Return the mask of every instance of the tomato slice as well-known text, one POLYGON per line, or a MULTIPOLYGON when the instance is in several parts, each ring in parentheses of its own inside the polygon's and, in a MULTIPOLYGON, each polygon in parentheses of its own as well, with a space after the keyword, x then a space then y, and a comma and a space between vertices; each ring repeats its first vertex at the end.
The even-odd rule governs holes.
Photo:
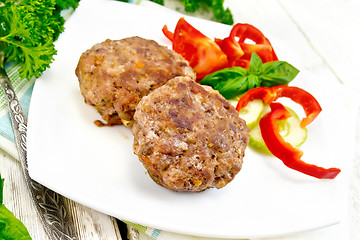
POLYGON ((164 25, 162 29, 162 31, 167 38, 171 41, 173 41, 173 38, 174 34, 170 31, 168 30, 167 25, 164 25))
POLYGON ((163 28, 163 32, 168 39, 172 40, 172 46, 174 51, 182 55, 185 59, 189 61, 190 66, 193 68, 197 75, 197 79, 200 80, 208 74, 226 67, 228 66, 228 61, 226 55, 214 41, 207 37, 187 22, 186 22, 184 18, 180 18, 176 26, 175 30, 173 34, 168 30, 166 24, 163 28))

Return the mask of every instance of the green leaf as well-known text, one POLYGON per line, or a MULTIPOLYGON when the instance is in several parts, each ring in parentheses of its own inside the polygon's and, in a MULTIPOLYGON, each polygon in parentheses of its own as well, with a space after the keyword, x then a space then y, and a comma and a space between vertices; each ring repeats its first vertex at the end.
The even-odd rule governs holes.
POLYGON ((247 88, 247 90, 258 87, 262 84, 261 83, 259 78, 260 77, 254 74, 250 74, 248 77, 247 88))
POLYGON ((60 13, 64 9, 71 7, 77 7, 79 0, 24 0, 18 1, 8 0, 0 3, 0 44, 2 47, 0 50, 0 56, 4 56, 0 65, 1 66, 6 63, 13 62, 20 64, 20 77, 29 79, 34 76, 39 77, 45 69, 49 67, 50 63, 53 61, 53 57, 56 53, 55 47, 53 43, 64 29, 64 20, 60 13))
POLYGON ((31 240, 31 237, 28 232, 26 228, 21 221, 16 218, 2 203, 0 206, 0 233, 1 239, 8 240, 31 240))
POLYGON ((213 11, 214 17, 217 21, 225 24, 232 25, 234 24, 234 22, 232 14, 229 8, 225 9, 224 8, 223 6, 224 0, 214 0, 210 1, 206 1, 206 2, 210 2, 210 5, 213 11))
POLYGON ((261 59, 254 51, 251 56, 249 70, 250 73, 257 74, 257 75, 261 73, 260 72, 262 68, 262 66, 263 64, 261 59))
POLYGON ((212 87, 220 92, 226 99, 230 99, 237 95, 241 94, 248 90, 247 87, 247 79, 248 73, 247 69, 239 67, 234 67, 230 68, 226 68, 207 75, 200 82, 200 84, 212 86, 212 87))
POLYGON ((74 9, 78 7, 79 1, 80 0, 56 0, 56 8, 62 10, 72 8, 74 9))
MULTIPOLYGON (((213 16, 214 20, 225 24, 232 25, 234 24, 233 17, 231 12, 228 8, 224 10, 223 2, 224 4, 224 0, 181 0, 182 3, 186 12, 194 12, 198 11, 201 7, 205 9, 213 12, 213 16)), ((157 1, 155 0, 150 0, 155 2, 157 1)))
POLYGON ((268 62, 263 64, 261 58, 256 53, 252 53, 249 70, 239 67, 226 68, 207 75, 200 82, 200 84, 211 86, 221 94, 228 100, 244 93, 250 89, 262 86, 269 87, 280 85, 285 85, 292 81, 300 71, 288 63, 283 61, 278 61, 268 62))
POLYGON ((242 77, 230 79, 229 81, 225 81, 219 88, 216 89, 227 99, 231 99, 238 95, 247 91, 246 82, 248 82, 248 76, 244 76, 242 77))
POLYGON ((26 228, 21 221, 16 218, 2 203, 3 187, 4 181, 5 180, 1 178, 1 174, 0 177, 0 210, 0 239, 3 240, 31 240, 31 238, 26 228))
POLYGON ((184 6, 186 12, 193 12, 197 11, 200 7, 200 1, 192 0, 182 0, 182 2, 184 6))
POLYGON ((4 179, 1 178, 1 174, 0 177, 0 205, 3 204, 3 193, 4 179))
POLYGON ((164 0, 151 0, 151 1, 161 5, 164 5, 164 0))
POLYGON ((262 66, 261 73, 259 77, 262 83, 261 85, 266 87, 270 87, 278 85, 285 85, 292 81, 297 75, 300 71, 290 64, 284 61, 275 61, 273 62, 268 62, 263 64, 262 66))

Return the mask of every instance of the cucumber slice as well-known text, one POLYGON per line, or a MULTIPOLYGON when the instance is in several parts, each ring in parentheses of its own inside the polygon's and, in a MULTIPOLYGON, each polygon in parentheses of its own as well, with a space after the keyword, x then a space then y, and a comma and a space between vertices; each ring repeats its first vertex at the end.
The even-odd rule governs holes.
POLYGON ((261 135, 261 131, 258 123, 254 128, 250 130, 250 137, 249 146, 258 151, 267 154, 271 154, 271 153, 268 149, 261 135))
MULTIPOLYGON (((257 125, 263 110, 264 105, 262 101, 263 100, 255 99, 257 100, 250 101, 245 108, 244 108, 239 111, 239 117, 245 120, 248 127, 251 129, 255 127, 257 125)), ((234 99, 229 102, 234 106, 236 107, 238 100, 239 99, 234 99)))
POLYGON ((250 137, 249 146, 260 152, 268 154, 272 154, 271 153, 268 149, 261 135, 261 132, 259 124, 260 119, 265 115, 271 111, 270 106, 266 104, 263 104, 263 110, 257 122, 255 127, 250 130, 250 137))
MULTIPOLYGON (((287 110, 293 115, 290 117, 285 121, 282 121, 285 123, 283 127, 285 131, 284 135, 281 136, 283 136, 285 141, 290 143, 292 146, 297 147, 301 146, 305 141, 307 137, 307 129, 305 128, 301 128, 300 126, 301 120, 295 112, 291 109, 287 107, 287 110)), ((279 133, 282 134, 282 132, 279 133)))
MULTIPOLYGON (((297 147, 301 146, 305 141, 307 137, 307 129, 299 127, 301 121, 295 112, 291 108, 286 107, 289 112, 291 112, 292 116, 285 120, 278 122, 279 126, 280 134, 286 142, 289 142, 292 146, 297 147)), ((271 154, 262 138, 259 123, 250 131, 250 139, 249 146, 262 153, 271 154)), ((265 105, 261 117, 270 112, 270 107, 267 105, 265 105)))
POLYGON ((238 100, 234 99, 230 99, 232 100, 229 100, 230 104, 234 106, 236 108, 238 100))
POLYGON ((258 125, 258 121, 259 121, 264 108, 264 104, 262 100, 256 99, 257 100, 250 101, 247 105, 246 107, 242 108, 239 112, 239 116, 246 121, 247 126, 251 129, 258 125))

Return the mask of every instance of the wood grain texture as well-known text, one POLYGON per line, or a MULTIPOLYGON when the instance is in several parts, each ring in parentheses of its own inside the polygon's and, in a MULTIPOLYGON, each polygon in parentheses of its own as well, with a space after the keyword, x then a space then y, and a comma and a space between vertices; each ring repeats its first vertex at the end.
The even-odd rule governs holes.
MULTIPOLYGON (((360 91, 360 80, 356 72, 360 67, 360 62, 357 58, 360 54, 360 46, 358 40, 360 21, 360 0, 254 0, 225 0, 224 4, 229 7, 233 13, 235 22, 249 23, 259 28, 264 34, 283 41, 296 53, 285 60, 293 64, 320 76, 316 81, 332 81, 341 82, 346 86, 355 91, 360 91)), ((25 224, 34 240, 46 240, 47 238, 43 229, 28 195, 25 182, 21 172, 20 163, 7 154, 0 150, 0 172, 5 179, 4 194, 4 203, 10 211, 25 224)), ((71 208, 80 239, 90 240, 95 239, 122 239, 115 219, 67 199, 67 203, 71 208)), ((357 160, 354 165, 353 182, 351 186, 351 192, 353 196, 350 200, 350 209, 351 213, 350 226, 353 239, 360 239, 360 205, 359 201, 360 171, 360 153, 355 156, 357 160)), ((288 237, 273 238, 279 240, 296 240, 335 239, 339 231, 345 230, 338 227, 334 227, 288 237)), ((129 227, 129 235, 131 240, 147 240, 151 238, 129 227)), ((174 6, 179 9, 179 4, 171 5, 172 0, 166 0, 168 7, 174 6)), ((360 141, 358 137, 357 142, 358 149, 360 149, 360 141)), ((208 13, 204 13, 204 18, 209 17, 208 13)), ((144 3, 150 7, 155 5, 144 3)), ((192 239, 205 239, 193 237, 192 239)))
MULTIPOLYGON (((235 23, 249 23, 257 27, 267 36, 278 39, 283 40, 295 54, 284 59, 296 66, 301 66, 301 70, 305 70, 320 78, 311 80, 318 82, 317 86, 326 86, 327 82, 342 83, 347 89, 360 92, 360 81, 357 72, 360 67, 360 62, 357 58, 360 54, 360 46, 358 42, 360 19, 360 0, 354 0, 250 0, 225 0, 224 5, 230 8, 233 14, 235 23)), ((349 225, 337 225, 327 228, 290 236, 271 238, 266 240, 309 240, 326 239, 330 240, 341 239, 349 239, 353 240, 360 239, 360 149, 353 158, 355 158, 350 189, 349 210, 349 225), (339 233, 349 233, 350 236, 344 236, 339 233)), ((132 240, 150 240, 149 236, 130 227, 128 228, 132 240)), ((358 137, 356 141, 357 150, 360 148, 360 112, 358 113, 358 137)), ((176 0, 165 0, 166 6, 180 8, 177 4, 170 4, 176 0)), ((189 237, 189 239, 206 239, 206 238, 189 237)), ((203 17, 209 18, 206 12, 203 17)))
MULTIPOLYGON (((2 176, 5 180, 4 187, 4 204, 16 217, 22 221, 27 228, 31 237, 35 240, 48 240, 45 230, 41 227, 41 223, 27 190, 26 184, 23 176, 20 163, 6 153, 1 150, 0 153, 0 171, 2 176)), ((66 204, 70 207, 73 217, 73 218, 80 240, 117 240, 121 239, 120 233, 117 224, 116 219, 94 210, 66 198, 66 204)))
POLYGON ((360 52, 360 47, 358 43, 360 20, 359 14, 360 6, 360 1, 356 0, 338 0, 324 1, 299 0, 291 1, 281 0, 280 2, 284 9, 301 30, 308 40, 312 47, 313 51, 317 53, 339 81, 350 87, 355 87, 360 90, 360 81, 354 81, 354 74, 355 70, 360 68, 360 62, 358 59, 360 52))

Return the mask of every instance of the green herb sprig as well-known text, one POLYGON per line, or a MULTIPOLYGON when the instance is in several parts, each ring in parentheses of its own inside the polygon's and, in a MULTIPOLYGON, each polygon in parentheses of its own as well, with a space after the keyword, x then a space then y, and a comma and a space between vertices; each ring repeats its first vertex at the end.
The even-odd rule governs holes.
MULTIPOLYGON (((197 11, 202 7, 209 9, 213 12, 214 20, 225 24, 232 25, 234 24, 234 22, 232 14, 229 8, 224 9, 223 2, 224 4, 224 0, 179 0, 183 4, 185 12, 187 12, 192 13, 197 11)), ((161 5, 164 5, 164 0, 149 0, 156 3, 157 3, 161 5)), ((131 2, 128 0, 119 0, 117 1, 127 2, 131 2)))
POLYGON ((300 71, 290 64, 284 61, 275 61, 263 63, 260 57, 254 52, 251 57, 249 69, 238 67, 227 68, 217 71, 206 76, 200 81, 200 84, 212 86, 216 90, 217 90, 227 99, 231 99, 246 92, 247 90, 261 86, 266 87, 272 87, 278 85, 285 85, 292 81, 296 77, 299 72, 300 71))
POLYGON ((8 240, 12 239, 23 240, 31 240, 31 238, 26 228, 22 222, 18 219, 4 206, 3 201, 3 191, 4 179, 2 179, 0 174, 0 239, 8 240))
POLYGON ((10 0, 0 0, 0 67, 4 67, 8 62, 14 62, 21 65, 19 71, 20 77, 29 79, 34 76, 39 77, 44 70, 48 67, 53 60, 53 56, 57 53, 53 43, 58 37, 60 33, 64 30, 64 19, 61 15, 61 11, 71 7, 76 8, 78 4, 78 0, 69 0, 65 1, 57 0, 22 0, 18 1, 10 0))
POLYGON ((225 0, 182 0, 182 2, 185 8, 185 11, 190 12, 194 12, 200 9, 201 6, 207 7, 207 8, 211 9, 214 15, 215 20, 219 22, 224 23, 230 25, 234 24, 233 17, 231 12, 228 7, 226 10, 223 5, 224 1, 225 0))

